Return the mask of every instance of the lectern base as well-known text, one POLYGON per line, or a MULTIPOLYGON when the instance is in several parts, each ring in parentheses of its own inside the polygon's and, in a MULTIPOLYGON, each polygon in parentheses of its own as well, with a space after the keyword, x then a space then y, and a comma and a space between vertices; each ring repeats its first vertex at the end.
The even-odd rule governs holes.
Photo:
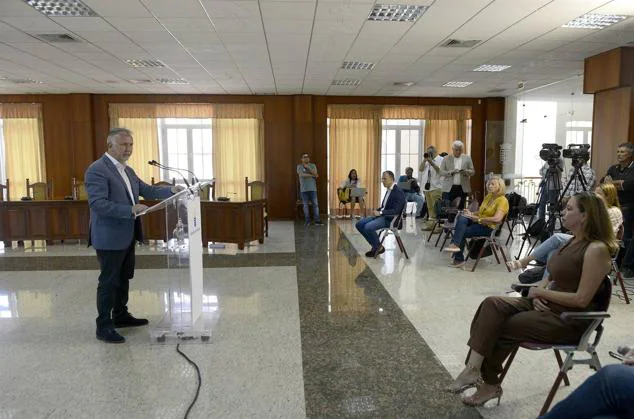
POLYGON ((171 319, 167 318, 162 321, 156 326, 150 329, 150 334, 151 344, 174 344, 179 343, 183 344, 196 343, 211 343, 212 332, 217 321, 217 313, 203 313, 193 326, 187 322, 179 322, 178 319, 171 319))

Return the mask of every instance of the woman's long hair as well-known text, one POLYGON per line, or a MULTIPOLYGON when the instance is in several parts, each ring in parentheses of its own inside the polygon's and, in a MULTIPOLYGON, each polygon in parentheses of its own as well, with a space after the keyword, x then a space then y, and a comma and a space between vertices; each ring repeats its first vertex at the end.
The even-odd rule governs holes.
POLYGON ((604 200, 595 193, 591 192, 581 192, 574 195, 575 200, 580 212, 586 213, 586 218, 582 226, 582 239, 589 241, 602 241, 608 248, 610 254, 614 254, 619 248, 611 222, 608 214, 606 205, 604 200))
POLYGON ((356 178, 358 182, 358 171, 357 173, 356 169, 352 169, 349 171, 348 178, 351 183, 353 179, 352 178, 352 174, 354 171, 357 175, 357 178, 356 178))
POLYGON ((608 208, 615 207, 620 208, 620 203, 618 198, 617 189, 613 183, 604 183, 599 186, 605 198, 606 203, 608 208))

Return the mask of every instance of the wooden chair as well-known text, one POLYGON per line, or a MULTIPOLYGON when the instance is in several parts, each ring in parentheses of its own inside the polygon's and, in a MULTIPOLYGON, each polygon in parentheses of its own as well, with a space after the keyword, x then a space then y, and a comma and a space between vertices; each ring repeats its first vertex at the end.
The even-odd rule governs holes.
POLYGON ((74 176, 72 179, 72 194, 73 200, 88 200, 87 192, 86 191, 84 182, 78 182, 76 178, 74 176))
MULTIPOLYGON (((565 385, 570 385, 569 379, 567 375, 568 371, 576 365, 587 365, 596 372, 602 367, 596 349, 600 341, 603 331, 603 321, 611 316, 607 312, 609 307, 612 290, 611 281, 606 276, 593 299, 598 310, 594 312, 564 312, 559 315, 564 321, 575 320, 586 320, 590 322, 577 344, 552 344, 541 342, 522 342, 511 352, 500 376, 500 384, 502 383, 510 367, 519 348, 524 348, 530 350, 553 350, 559 366, 558 374, 543 405, 539 416, 543 416, 547 412, 563 379, 565 385), (590 358, 580 359, 574 359, 575 354, 581 355, 587 353, 590 358), (562 360, 561 351, 566 355, 565 361, 562 360)), ((520 284, 529 287, 535 284, 520 284)))
POLYGON ((204 186, 206 187, 201 188, 199 195, 201 200, 204 201, 215 201, 216 199, 215 190, 216 182, 215 178, 210 181, 210 185, 204 186))
POLYGON ((1 183, 0 185, 0 201, 10 201, 10 183, 9 179, 6 179, 6 184, 2 185, 1 183))
POLYGON ((264 232, 266 237, 268 237, 268 215, 266 198, 265 187, 265 183, 262 181, 255 181, 249 182, 248 177, 245 177, 245 198, 247 201, 252 200, 265 200, 263 217, 264 221, 264 232))
POLYGON ((172 178, 172 182, 171 183, 166 181, 160 181, 155 183, 155 179, 153 176, 151 179, 151 183, 152 185, 161 186, 172 186, 176 185, 176 179, 174 178, 172 178))
POLYGON ((53 182, 40 182, 30 183, 30 179, 28 177, 26 180, 26 187, 27 197, 37 201, 44 200, 50 200, 53 195, 53 182))

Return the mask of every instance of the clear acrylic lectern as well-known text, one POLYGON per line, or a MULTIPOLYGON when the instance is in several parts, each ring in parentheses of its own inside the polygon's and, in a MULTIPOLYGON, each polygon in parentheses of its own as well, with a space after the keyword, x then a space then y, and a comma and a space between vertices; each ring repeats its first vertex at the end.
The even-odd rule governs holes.
POLYGON ((202 254, 203 253, 201 223, 200 190, 210 184, 206 182, 199 182, 138 214, 139 217, 157 211, 164 211, 165 219, 165 236, 163 249, 167 258, 167 273, 169 277, 169 286, 164 298, 165 307, 162 320, 150 326, 150 336, 152 343, 197 342, 210 343, 212 327, 216 319, 217 312, 203 309, 203 267, 202 254))

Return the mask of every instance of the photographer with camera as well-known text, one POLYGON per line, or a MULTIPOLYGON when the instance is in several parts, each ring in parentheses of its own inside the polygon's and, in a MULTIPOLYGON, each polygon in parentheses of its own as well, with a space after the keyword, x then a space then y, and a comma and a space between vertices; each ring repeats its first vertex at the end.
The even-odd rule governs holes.
POLYGON ((621 143, 617 149, 617 163, 609 168, 602 182, 613 183, 617 190, 623 216, 623 240, 625 248, 627 249, 620 268, 624 277, 634 277, 634 250, 632 244, 632 240, 634 224, 634 144, 628 143, 621 143))
POLYGON ((578 192, 589 191, 594 190, 596 177, 595 171, 588 164, 590 157, 590 145, 586 144, 570 144, 562 153, 564 158, 571 158, 571 167, 564 179, 566 186, 563 193, 563 197, 569 198, 578 192))
POLYGON ((425 186, 423 191, 428 211, 429 217, 422 230, 426 231, 430 231, 435 224, 437 216, 435 206, 437 201, 441 198, 442 190, 442 182, 440 174, 440 166, 444 158, 439 156, 435 147, 431 144, 423 155, 424 159, 419 166, 419 170, 422 174, 421 183, 425 186))
POLYGON ((539 154, 541 159, 545 162, 540 171, 542 178, 540 185, 538 213, 538 219, 545 219, 546 209, 548 203, 555 207, 558 203, 562 183, 561 178, 564 168, 564 162, 561 156, 561 146, 554 143, 544 143, 539 154))
POLYGON ((442 196, 443 201, 451 202, 458 197, 462 198, 458 209, 463 210, 465 207, 466 196, 471 192, 470 179, 475 173, 474 166, 471 157, 463 153, 464 149, 464 144, 458 140, 452 144, 452 154, 446 156, 443 160, 440 166, 440 173, 443 177, 442 196))

